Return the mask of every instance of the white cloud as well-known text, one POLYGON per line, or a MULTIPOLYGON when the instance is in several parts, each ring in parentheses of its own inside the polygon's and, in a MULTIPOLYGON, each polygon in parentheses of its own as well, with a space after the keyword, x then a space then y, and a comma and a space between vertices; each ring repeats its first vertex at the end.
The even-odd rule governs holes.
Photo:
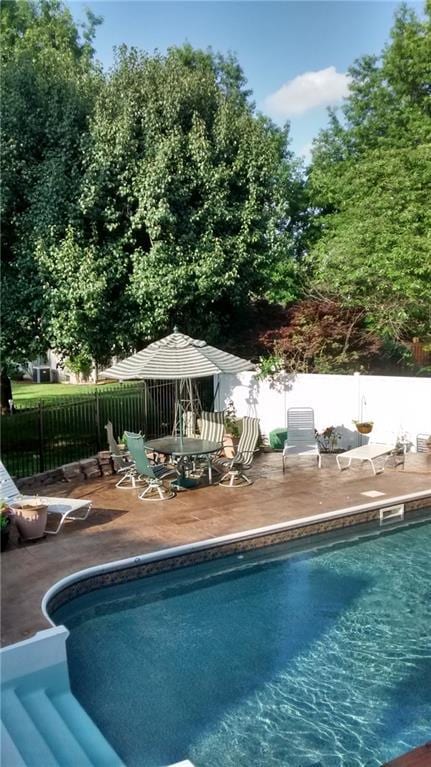
POLYGON ((329 106, 335 104, 348 94, 350 75, 337 72, 335 66, 331 66, 322 70, 306 72, 285 83, 281 88, 266 98, 264 103, 266 109, 272 116, 285 118, 300 115, 319 106, 329 106))

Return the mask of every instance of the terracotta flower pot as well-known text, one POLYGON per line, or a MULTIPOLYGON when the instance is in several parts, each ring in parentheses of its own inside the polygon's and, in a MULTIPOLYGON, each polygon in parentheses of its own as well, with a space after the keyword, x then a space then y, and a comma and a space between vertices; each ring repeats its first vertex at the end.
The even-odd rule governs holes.
POLYGON ((14 503, 13 512, 14 520, 18 530, 21 540, 33 540, 44 537, 47 520, 48 506, 37 499, 14 503))
POLYGON ((225 434, 223 443, 224 453, 227 458, 233 458, 235 454, 239 441, 239 437, 234 436, 227 434, 225 434))

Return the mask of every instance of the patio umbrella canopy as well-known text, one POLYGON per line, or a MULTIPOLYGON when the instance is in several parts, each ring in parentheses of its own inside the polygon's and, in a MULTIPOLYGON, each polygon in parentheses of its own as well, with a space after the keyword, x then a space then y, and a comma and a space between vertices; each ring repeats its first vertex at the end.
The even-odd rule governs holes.
POLYGON ((144 349, 105 370, 101 376, 118 380, 147 379, 160 379, 172 380, 201 378, 222 373, 236 374, 240 372, 255 369, 254 363, 228 353, 209 345, 204 341, 194 339, 179 332, 175 327, 174 332, 162 339, 151 344, 144 349))
POLYGON ((223 373, 236 374, 240 372, 255 369, 255 365, 249 361, 228 353, 209 345, 204 341, 194 339, 179 332, 175 327, 174 332, 102 372, 101 376, 123 381, 140 379, 155 380, 171 380, 176 382, 175 393, 175 412, 173 433, 179 433, 181 440, 184 433, 186 413, 191 413, 190 425, 192 430, 197 411, 202 411, 199 396, 192 383, 194 379, 203 378, 223 373))

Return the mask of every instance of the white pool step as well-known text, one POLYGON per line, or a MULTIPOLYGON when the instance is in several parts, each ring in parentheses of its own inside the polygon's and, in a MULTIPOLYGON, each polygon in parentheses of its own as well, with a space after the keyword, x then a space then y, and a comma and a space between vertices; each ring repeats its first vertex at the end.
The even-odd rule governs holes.
POLYGON ((26 767, 25 763, 22 758, 2 720, 0 724, 1 759, 0 763, 9 767, 26 767))
POLYGON ((56 760, 65 767, 93 767, 92 763, 71 731, 68 721, 64 719, 48 697, 45 690, 40 689, 22 697, 21 702, 43 738, 54 755, 56 760))
POLYGON ((3 691, 2 698, 2 719, 11 739, 20 753, 25 763, 30 765, 32 760, 35 766, 44 765, 44 767, 57 767, 58 762, 43 736, 39 731, 36 725, 24 707, 15 690, 13 688, 3 691))
POLYGON ((1 749, 1 764, 7 767, 124 767, 123 763, 74 696, 70 690, 64 642, 69 632, 62 627, 38 634, 35 638, 3 649, 1 653, 2 669, 2 701, 1 712, 2 726, 1 749))
POLYGON ((74 734, 77 741, 81 746, 87 755, 92 765, 102 765, 108 767, 125 767, 118 756, 103 737, 93 721, 74 696, 69 693, 59 693, 53 700, 58 711, 67 723, 74 734), (94 737, 95 732, 101 737, 94 737))

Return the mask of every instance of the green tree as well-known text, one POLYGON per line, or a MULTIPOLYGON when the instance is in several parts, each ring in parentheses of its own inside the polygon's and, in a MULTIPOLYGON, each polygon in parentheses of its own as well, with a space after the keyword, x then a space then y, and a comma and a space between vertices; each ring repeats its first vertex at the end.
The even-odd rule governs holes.
MULTIPOLYGON (((295 244, 294 219, 299 187, 298 170, 288 149, 288 134, 254 113, 237 61, 187 47, 152 56, 121 48, 115 65, 97 99, 85 153, 85 172, 80 199, 80 216, 71 220, 66 239, 38 250, 39 261, 49 278, 54 301, 52 327, 55 347, 69 355, 87 352, 100 361, 112 354, 122 354, 178 324, 181 328, 213 338, 226 331, 247 302, 266 291, 272 278, 272 267, 283 259, 291 263, 295 244)), ((287 269, 292 294, 296 283, 294 268, 287 269)))
POLYGON ((394 340, 411 335, 426 335, 431 329, 431 152, 431 44, 430 3, 423 21, 410 10, 402 6, 396 16, 390 42, 379 57, 368 56, 356 62, 350 70, 350 92, 342 111, 342 117, 332 111, 328 129, 322 132, 316 142, 310 176, 311 197, 319 212, 319 237, 312 249, 312 262, 315 272, 314 281, 319 290, 331 294, 336 293, 348 307, 364 307, 369 327, 394 340))
POLYGON ((30 358, 45 350, 50 343, 50 304, 49 285, 36 257, 37 243, 43 242, 45 247, 61 238, 77 204, 82 174, 82 146, 88 127, 88 120, 100 78, 92 61, 93 51, 91 43, 98 19, 88 12, 81 37, 68 9, 56 0, 41 0, 37 3, 26 0, 18 0, 0 5, 2 111, 1 130, 2 192, 1 209, 2 227, 2 346, 4 355, 17 361, 30 358))

